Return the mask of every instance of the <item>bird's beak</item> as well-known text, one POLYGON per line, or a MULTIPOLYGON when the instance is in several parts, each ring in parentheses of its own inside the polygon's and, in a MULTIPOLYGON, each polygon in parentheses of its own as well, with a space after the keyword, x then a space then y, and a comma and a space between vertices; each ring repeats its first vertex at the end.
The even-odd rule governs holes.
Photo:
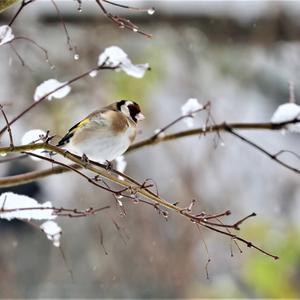
POLYGON ((145 119, 145 117, 141 112, 137 114, 136 117, 137 120, 140 121, 145 119))

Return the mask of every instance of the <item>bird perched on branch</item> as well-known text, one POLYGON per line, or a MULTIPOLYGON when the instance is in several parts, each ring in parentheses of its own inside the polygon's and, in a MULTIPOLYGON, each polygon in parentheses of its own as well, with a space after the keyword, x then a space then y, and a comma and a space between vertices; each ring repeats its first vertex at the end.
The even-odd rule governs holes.
POLYGON ((137 122, 144 119, 144 115, 141 113, 139 105, 133 101, 125 100, 121 100, 95 111, 73 126, 63 138, 58 142, 57 146, 64 147, 68 150, 76 154, 86 157, 91 160, 99 162, 111 161, 121 155, 127 150, 134 140, 136 135, 136 128, 137 122))

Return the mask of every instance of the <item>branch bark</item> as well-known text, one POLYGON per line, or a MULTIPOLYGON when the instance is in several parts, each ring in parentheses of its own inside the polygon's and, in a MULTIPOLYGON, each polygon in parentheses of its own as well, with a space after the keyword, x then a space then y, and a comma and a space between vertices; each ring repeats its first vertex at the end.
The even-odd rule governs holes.
MULTIPOLYGON (((288 124, 284 123, 280 124, 266 123, 223 123, 204 128, 200 128, 189 130, 167 135, 165 135, 163 139, 159 138, 155 135, 132 145, 127 151, 126 153, 128 153, 139 150, 145 147, 155 145, 159 143, 170 141, 186 137, 205 135, 211 133, 223 131, 228 131, 228 128, 239 130, 281 130, 288 124)), ((0 187, 8 187, 25 184, 38 180, 51 175, 66 173, 70 171, 70 168, 60 166, 56 166, 46 170, 27 172, 29 173, 1 178, 0 179, 0 187)), ((4 155, 9 153, 27 151, 43 148, 42 144, 37 144, 33 145, 28 145, 16 148, 14 152, 11 148, 0 148, 0 154, 4 155)), ((71 164, 70 167, 79 169, 83 166, 76 164, 71 164)), ((277 155, 268 154, 268 156, 273 158, 278 156, 278 152, 277 155)))

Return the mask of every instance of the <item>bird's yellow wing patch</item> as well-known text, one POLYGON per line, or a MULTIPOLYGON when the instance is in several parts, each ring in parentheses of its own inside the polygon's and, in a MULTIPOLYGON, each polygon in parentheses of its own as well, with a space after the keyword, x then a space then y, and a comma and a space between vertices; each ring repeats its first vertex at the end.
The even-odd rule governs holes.
POLYGON ((76 131, 77 130, 81 128, 86 125, 86 124, 90 122, 90 118, 86 118, 84 119, 78 123, 73 126, 69 131, 68 134, 74 134, 76 131))
POLYGON ((90 118, 88 117, 84 119, 76 124, 71 128, 70 129, 66 135, 61 139, 57 145, 58 146, 62 146, 67 144, 68 143, 69 143, 70 138, 72 138, 74 134, 77 130, 81 128, 90 122, 90 118))

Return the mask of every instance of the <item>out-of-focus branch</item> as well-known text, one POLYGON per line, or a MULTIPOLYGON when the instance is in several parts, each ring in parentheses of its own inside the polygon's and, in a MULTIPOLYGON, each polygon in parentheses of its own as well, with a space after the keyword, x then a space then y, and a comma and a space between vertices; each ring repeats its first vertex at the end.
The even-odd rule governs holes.
MULTIPOLYGON (((19 175, 15 175, 2 178, 0 178, 0 187, 9 187, 21 185, 30 183, 37 180, 42 179, 51 175, 60 174, 67 172, 68 172, 72 169, 66 167, 60 166, 56 166, 45 170, 34 171, 25 173, 19 175)), ((79 169, 83 168, 79 165, 75 164, 71 164, 70 167, 79 169)))
POLYGON ((68 48, 69 46, 69 51, 72 51, 74 54, 74 58, 76 58, 78 54, 76 52, 76 46, 73 46, 71 38, 69 34, 68 30, 61 13, 58 6, 54 0, 51 0, 52 3, 54 7, 62 25, 66 36, 67 42, 68 48))

